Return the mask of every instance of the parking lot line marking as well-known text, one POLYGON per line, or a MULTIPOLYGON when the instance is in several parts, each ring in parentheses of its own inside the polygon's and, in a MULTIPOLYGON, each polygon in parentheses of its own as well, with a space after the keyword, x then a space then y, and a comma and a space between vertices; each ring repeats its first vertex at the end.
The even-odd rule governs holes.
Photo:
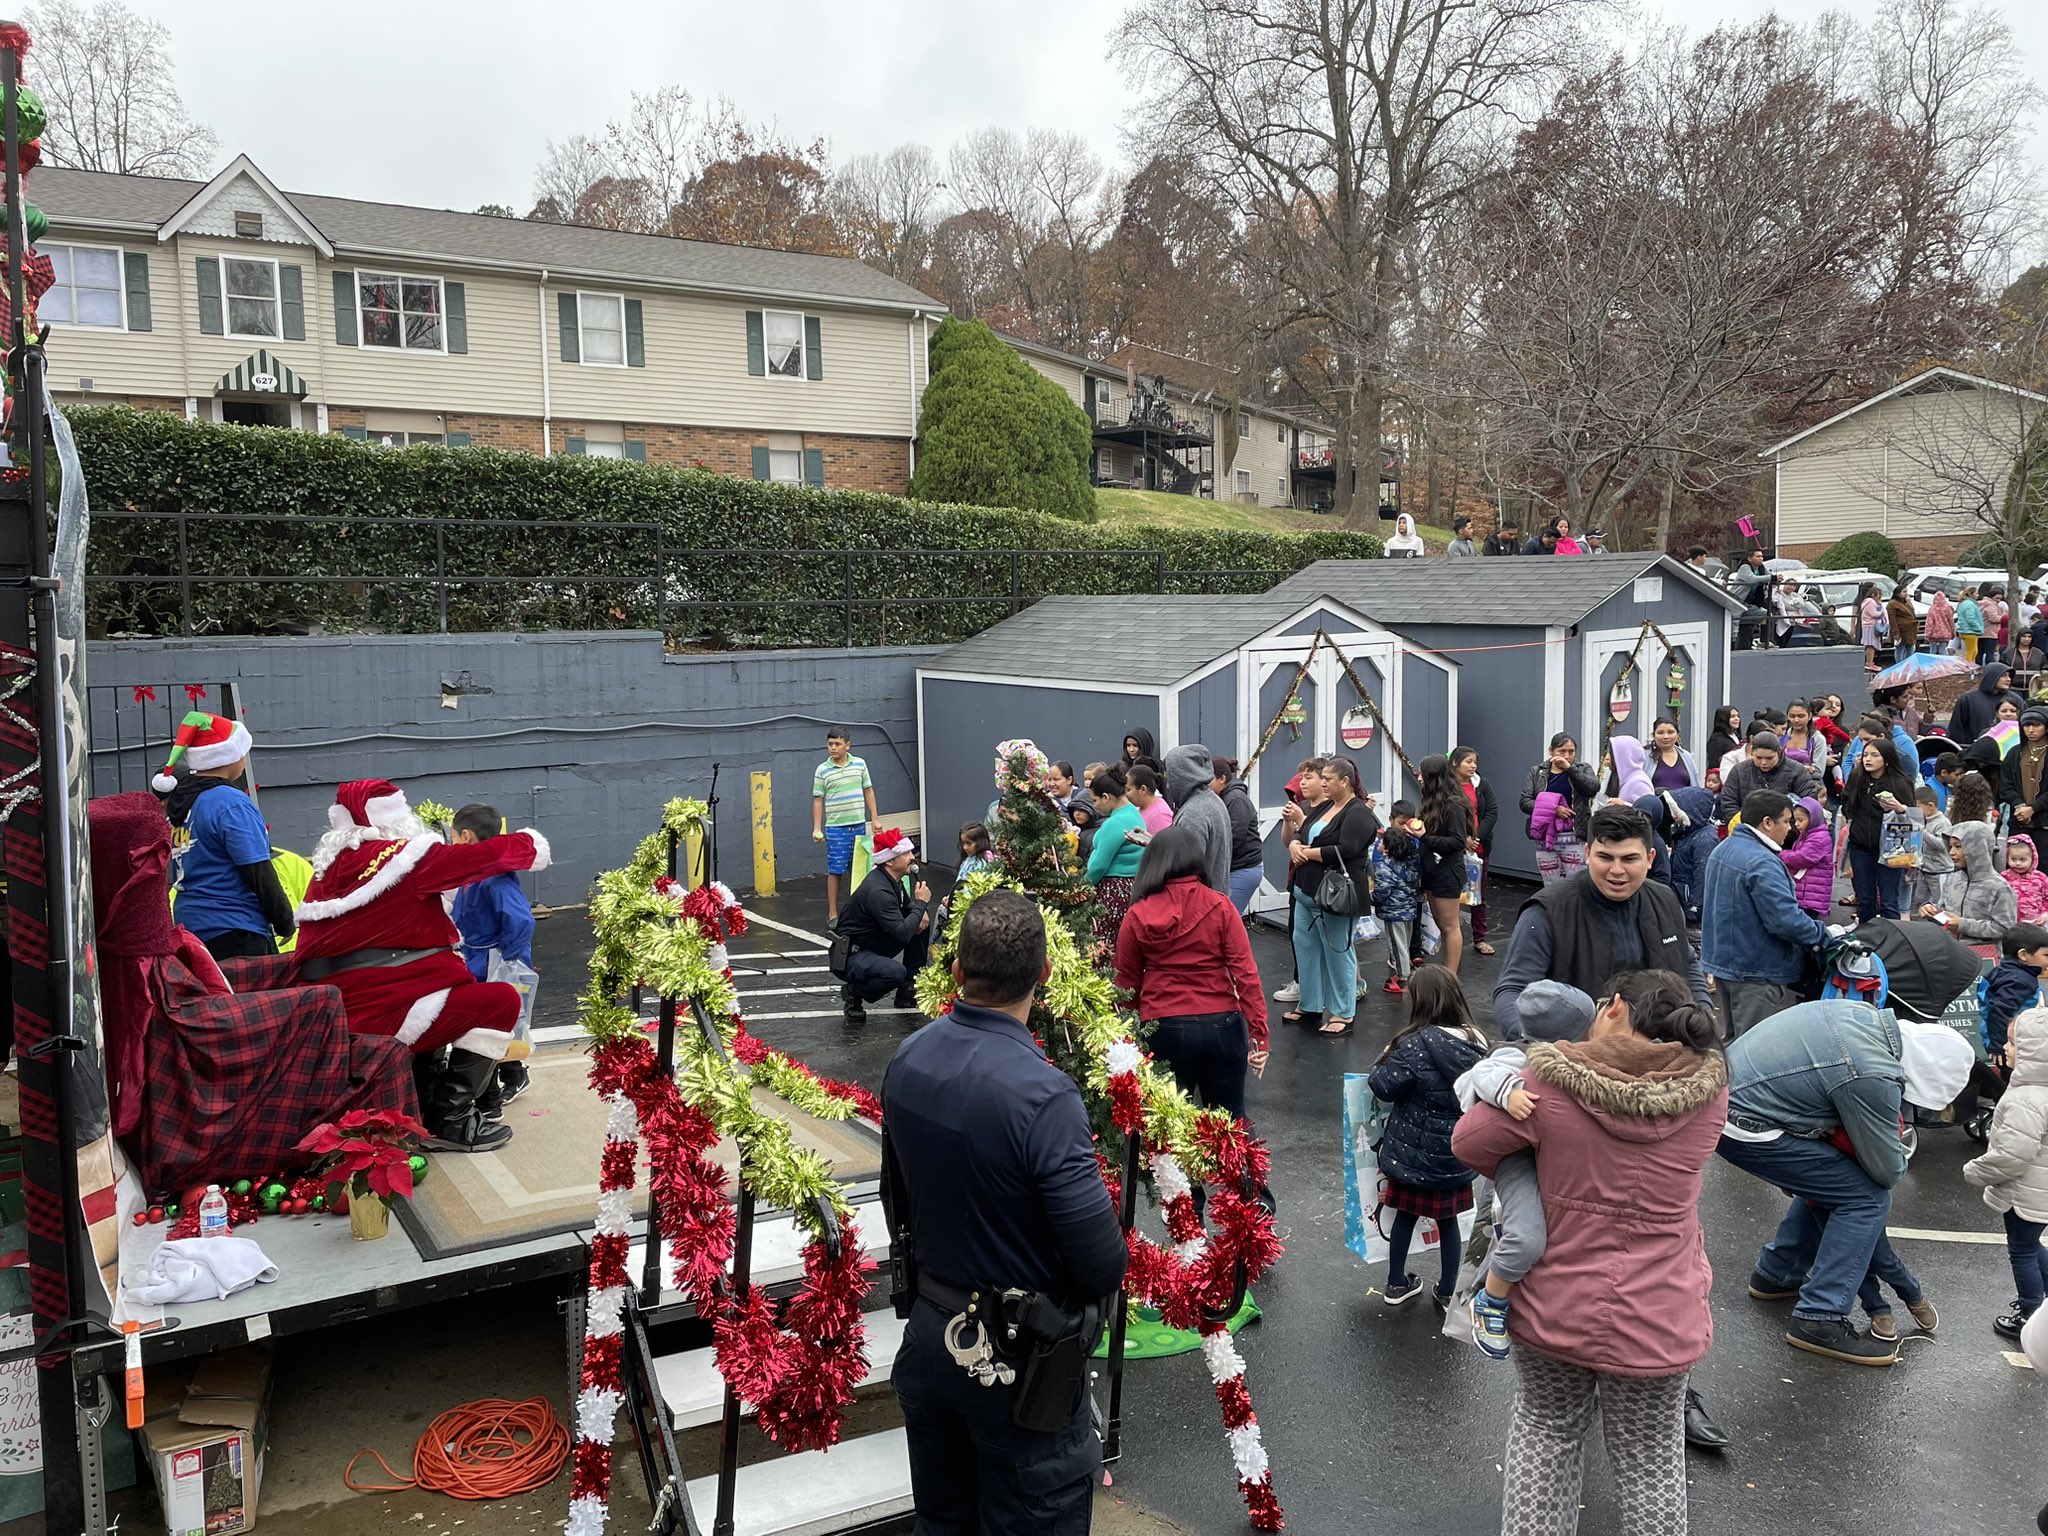
POLYGON ((750 923, 757 923, 785 934, 808 941, 813 944, 829 948, 830 941, 828 937, 806 930, 785 924, 747 908, 746 915, 750 923))
POLYGON ((1912 1239, 1943 1242, 2003 1246, 2006 1240, 2004 1233, 1975 1232, 1958 1232, 1903 1227, 1899 1228, 1887 1228, 1887 1236, 1894 1239, 1912 1239))

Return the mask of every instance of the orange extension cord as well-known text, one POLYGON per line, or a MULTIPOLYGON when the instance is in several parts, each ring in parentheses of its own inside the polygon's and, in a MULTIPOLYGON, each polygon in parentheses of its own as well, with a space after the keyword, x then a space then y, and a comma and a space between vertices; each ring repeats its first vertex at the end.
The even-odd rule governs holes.
POLYGON ((354 1492, 389 1493, 416 1487, 434 1490, 465 1501, 507 1498, 541 1487, 556 1477, 569 1456, 569 1433, 546 1398, 537 1397, 519 1402, 484 1398, 459 1405, 434 1419, 416 1443, 412 1478, 398 1474, 375 1448, 365 1448, 352 1457, 344 1472, 344 1485, 354 1492), (365 1484, 354 1481, 354 1466, 366 1455, 374 1457, 393 1483, 365 1484))

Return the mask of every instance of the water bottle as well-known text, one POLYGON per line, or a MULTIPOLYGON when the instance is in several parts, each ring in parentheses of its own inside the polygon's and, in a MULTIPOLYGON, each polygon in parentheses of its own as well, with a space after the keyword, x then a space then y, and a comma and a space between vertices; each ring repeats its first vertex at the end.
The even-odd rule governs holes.
POLYGON ((199 1206, 200 1237, 205 1238, 224 1237, 229 1235, 228 1206, 219 1184, 210 1184, 199 1206))

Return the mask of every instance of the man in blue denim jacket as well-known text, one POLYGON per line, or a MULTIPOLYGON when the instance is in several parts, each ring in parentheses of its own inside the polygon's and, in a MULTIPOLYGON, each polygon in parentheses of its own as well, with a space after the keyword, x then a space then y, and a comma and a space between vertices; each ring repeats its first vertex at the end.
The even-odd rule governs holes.
POLYGON ((1822 923, 1799 906, 1793 882, 1779 855, 1793 829, 1792 801, 1774 790, 1754 790, 1741 801, 1741 821, 1711 853, 1706 862, 1701 909, 1701 966, 1714 979, 1726 1037, 1732 1040, 1763 1019, 1796 1002, 1808 951, 1819 946, 1826 936, 1822 923))
POLYGON ((1900 1122, 1906 1081, 1901 1031, 1891 1012, 1846 999, 1798 1004, 1761 1021, 1728 1046, 1729 1113, 1719 1152, 1723 1158, 1791 1196, 1786 1216, 1760 1255, 1749 1283, 1749 1295, 1766 1301, 1797 1298, 1786 1339, 1797 1348, 1865 1365, 1890 1365, 1898 1345, 1860 1332, 1850 1320, 1851 1308, 1885 1228, 1893 1189, 1907 1166, 1900 1122))

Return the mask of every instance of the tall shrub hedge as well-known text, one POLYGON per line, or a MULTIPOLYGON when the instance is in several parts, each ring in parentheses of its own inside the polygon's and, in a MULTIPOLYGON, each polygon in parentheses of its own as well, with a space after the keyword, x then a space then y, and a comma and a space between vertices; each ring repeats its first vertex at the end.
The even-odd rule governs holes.
POLYGON ((848 636, 842 612, 817 606, 845 595, 886 601, 860 606, 852 634, 856 643, 938 643, 973 633, 1008 614, 1012 560, 979 551, 1034 550, 1014 561, 1018 594, 1157 592, 1189 593, 1256 592, 1316 559, 1377 557, 1380 541, 1361 534, 1266 535, 1137 527, 1093 528, 1041 513, 914 501, 871 493, 782 487, 701 471, 578 456, 545 458, 481 448, 380 448, 333 436, 187 422, 166 414, 103 406, 69 412, 96 520, 89 554, 88 607, 96 633, 173 634, 180 630, 180 511, 197 633, 432 632, 441 626, 434 576, 449 578, 447 628, 459 631, 663 626, 685 646, 841 644, 848 636))
POLYGON ((932 336, 929 377, 919 417, 920 455, 910 489, 920 499, 1039 511, 1090 522, 1097 514, 1091 470, 1093 451, 1088 419, 1057 384, 1036 371, 982 321, 947 317, 932 336))

